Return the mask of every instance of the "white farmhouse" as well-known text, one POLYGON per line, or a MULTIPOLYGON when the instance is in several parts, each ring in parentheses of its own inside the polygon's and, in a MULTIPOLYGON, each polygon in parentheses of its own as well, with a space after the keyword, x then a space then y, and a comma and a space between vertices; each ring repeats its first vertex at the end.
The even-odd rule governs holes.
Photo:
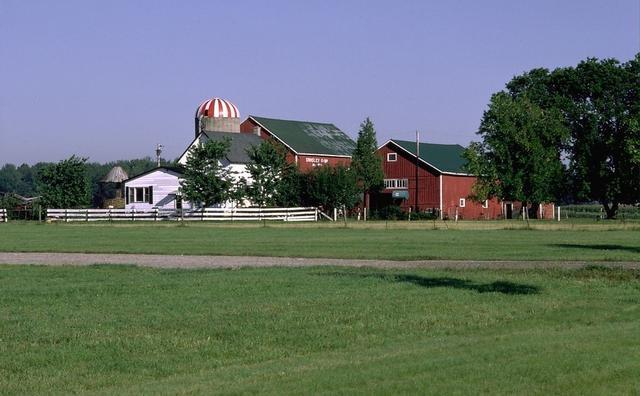
MULTIPOLYGON (((231 143, 229 151, 224 159, 220 161, 221 166, 227 169, 236 182, 243 178, 250 184, 251 179, 246 167, 249 160, 247 151, 250 147, 259 145, 262 140, 257 134, 240 133, 240 115, 237 107, 227 100, 214 98, 201 103, 196 112, 196 125, 195 138, 178 159, 178 165, 185 165, 191 148, 199 145, 209 140, 218 140, 229 139, 231 143)), ((182 174, 179 167, 158 167, 124 181, 125 199, 125 208, 131 210, 147 211, 153 209, 176 209, 183 208, 188 209, 193 207, 192 203, 182 201, 180 191, 182 174)), ((227 207, 234 206, 235 202, 225 202, 219 207, 227 207)))

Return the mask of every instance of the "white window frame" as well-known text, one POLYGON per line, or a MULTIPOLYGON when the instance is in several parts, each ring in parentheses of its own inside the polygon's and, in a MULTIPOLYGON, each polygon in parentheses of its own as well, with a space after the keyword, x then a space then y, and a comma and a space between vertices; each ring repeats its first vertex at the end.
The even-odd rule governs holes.
POLYGON ((464 198, 460 198, 459 201, 459 207, 464 208, 466 205, 466 199, 464 198))
POLYGON ((484 202, 483 200, 482 207, 482 208, 487 209, 489 206, 489 201, 487 198, 484 202))
POLYGON ((384 179, 384 185, 385 189, 408 189, 408 179, 398 178, 400 179, 384 179))
POLYGON ((135 186, 137 187, 129 187, 129 203, 147 203, 149 198, 149 187, 141 187, 135 186), (142 198, 142 200, 138 200, 138 192, 141 192, 142 198))
POLYGON ((397 153, 387 153, 387 162, 397 162, 397 153), (392 158, 393 156, 393 160, 392 158))

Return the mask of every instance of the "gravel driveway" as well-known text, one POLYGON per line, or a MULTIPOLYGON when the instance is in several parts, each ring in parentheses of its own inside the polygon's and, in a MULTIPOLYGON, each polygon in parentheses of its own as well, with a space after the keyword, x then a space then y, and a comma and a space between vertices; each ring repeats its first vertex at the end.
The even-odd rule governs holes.
POLYGON ((640 268, 640 262, 596 262, 574 261, 463 261, 441 260, 405 261, 377 260, 309 258, 229 256, 201 256, 189 255, 185 256, 169 255, 123 254, 51 253, 18 253, 0 252, 0 263, 5 264, 38 265, 69 265, 80 266, 98 264, 130 264, 147 267, 166 268, 226 268, 283 266, 290 267, 323 266, 373 267, 382 268, 524 268, 579 268, 588 265, 600 265, 619 268, 640 268))

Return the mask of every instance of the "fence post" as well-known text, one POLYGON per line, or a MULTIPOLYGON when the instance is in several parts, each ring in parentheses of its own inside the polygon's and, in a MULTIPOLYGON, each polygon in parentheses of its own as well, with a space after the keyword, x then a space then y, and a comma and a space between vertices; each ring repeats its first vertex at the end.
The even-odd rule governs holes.
POLYGON ((318 210, 317 206, 316 208, 315 206, 315 220, 317 223, 319 215, 318 210))
POLYGON ((560 222, 561 220, 561 208, 562 207, 558 206, 557 214, 558 218, 557 216, 557 221, 560 222))
POLYGON ((89 222, 89 209, 86 209, 85 212, 85 218, 86 222, 89 222))
POLYGON ((158 217, 158 208, 155 208, 154 211, 154 221, 157 221, 158 217))
POLYGON ((131 214, 132 212, 132 221, 135 221, 135 208, 133 208, 131 214))
POLYGON ((334 221, 337 221, 337 208, 334 208, 334 214, 333 218, 334 216, 334 221))

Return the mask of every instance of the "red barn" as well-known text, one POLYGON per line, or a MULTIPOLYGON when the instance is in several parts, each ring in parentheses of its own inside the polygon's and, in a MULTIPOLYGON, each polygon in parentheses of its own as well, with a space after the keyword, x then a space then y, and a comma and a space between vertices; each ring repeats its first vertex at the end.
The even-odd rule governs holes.
POLYGON ((264 139, 272 138, 285 146, 288 150, 287 158, 290 163, 296 163, 301 171, 308 171, 315 167, 327 165, 332 166, 341 165, 350 166, 352 153, 355 148, 355 142, 347 135, 333 124, 302 121, 283 120, 254 116, 250 116, 239 125, 241 133, 253 133, 264 139))
POLYGON ((503 206, 496 198, 483 202, 475 202, 469 198, 476 178, 463 170, 465 161, 462 155, 464 148, 458 145, 419 143, 419 156, 416 151, 416 142, 391 139, 380 147, 377 152, 382 156, 385 188, 372 202, 374 209, 395 204, 406 210, 410 209, 422 211, 432 211, 439 214, 440 218, 461 219, 494 219, 502 216, 503 206))

